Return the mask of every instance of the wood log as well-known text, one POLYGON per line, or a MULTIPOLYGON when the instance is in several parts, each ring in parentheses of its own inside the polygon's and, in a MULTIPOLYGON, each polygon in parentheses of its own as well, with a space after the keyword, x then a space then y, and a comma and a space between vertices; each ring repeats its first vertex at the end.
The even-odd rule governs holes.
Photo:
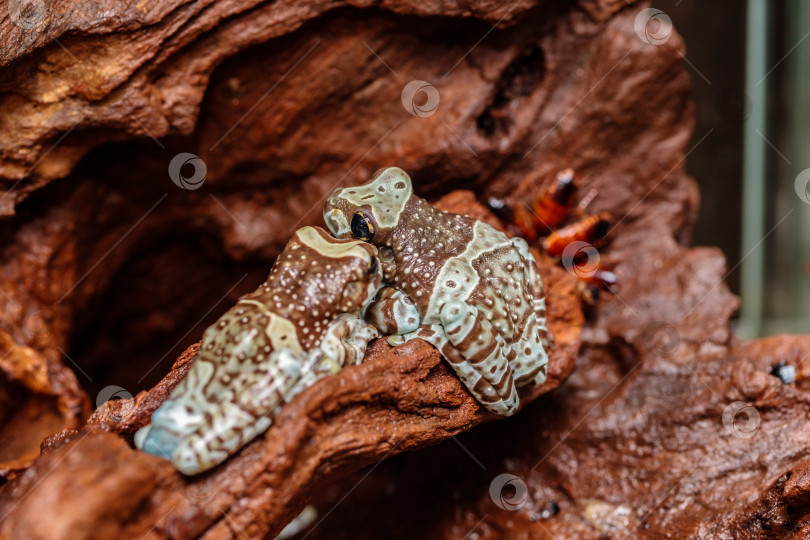
POLYGON ((306 503, 315 502, 321 515, 305 537, 459 538, 474 532, 479 538, 803 534, 807 529, 805 403, 807 337, 781 337, 744 344, 735 341, 728 322, 739 304, 723 283, 727 265, 717 249, 688 247, 698 201, 697 184, 683 172, 693 123, 682 41, 674 32, 656 46, 637 32, 636 20, 647 5, 609 0, 551 0, 420 2, 160 2, 150 5, 102 2, 81 8, 59 1, 35 0, 0 17, 0 149, 1 221, 0 310, 0 467, 9 481, 0 488, 0 538, 272 538, 306 503), (323 199, 337 186, 358 183, 386 164, 409 170, 419 193, 453 210, 492 219, 477 202, 493 197, 522 205, 565 167, 578 171, 577 202, 592 197, 587 213, 610 212, 616 224, 599 257, 619 274, 621 288, 590 307, 582 307, 576 278, 543 257, 553 339, 550 382, 525 396, 525 410, 505 421, 483 413, 432 347, 418 341, 393 349, 377 341, 366 361, 312 387, 283 408, 273 428, 222 466, 197 478, 183 478, 166 461, 134 451, 130 440, 189 368, 201 330, 266 275, 269 263, 297 227, 318 223, 323 199), (199 156, 207 170, 203 187, 181 190, 166 173, 170 162, 181 151, 199 156), (514 474, 526 487, 526 501, 511 510, 489 489, 500 472, 514 474), (424 113, 404 90, 411 81, 425 81, 440 95, 438 108, 424 113), (753 407, 759 422, 751 438, 723 414, 738 403, 753 407), (136 397, 104 403, 83 424, 100 386, 116 383, 136 397), (797 367, 798 383, 788 385, 768 373, 780 361, 797 367))

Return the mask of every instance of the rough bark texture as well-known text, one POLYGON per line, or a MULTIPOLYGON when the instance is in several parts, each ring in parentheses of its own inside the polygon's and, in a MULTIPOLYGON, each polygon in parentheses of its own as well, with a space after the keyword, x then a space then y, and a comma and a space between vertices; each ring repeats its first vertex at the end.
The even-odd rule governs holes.
POLYGON ((723 284, 726 265, 718 250, 687 248, 697 206, 697 187, 682 171, 693 121, 678 34, 656 47, 638 38, 633 23, 642 6, 611 0, 488 2, 226 2, 75 5, 41 0, 22 12, 0 10, 0 184, 8 190, 0 199, 0 368, 0 468, 9 482, 0 488, 0 538, 270 538, 308 502, 315 501, 322 517, 306 538, 499 538, 807 535, 807 384, 810 337, 778 337, 737 344, 728 323, 738 303, 723 284), (524 401, 536 400, 513 418, 490 422, 431 347, 418 341, 395 349, 377 341, 365 363, 315 385, 283 409, 275 426, 223 466, 192 480, 183 478, 166 462, 131 449, 131 438, 186 372, 202 329, 261 280, 293 229, 318 222, 322 201, 336 186, 364 181, 379 166, 396 164, 410 171, 420 195, 442 200, 444 207, 491 219, 475 201, 495 196, 520 205, 563 167, 577 169, 580 200, 597 190, 587 212, 610 211, 618 222, 601 257, 621 278, 621 289, 583 312, 575 278, 541 256, 554 338, 550 381, 524 401), (201 190, 181 191, 167 177, 168 162, 181 151, 202 157, 209 173, 201 190), (422 118, 407 113, 400 99, 403 86, 416 79, 437 87, 442 100, 436 113, 422 118), (526 501, 513 512, 498 507, 509 492, 490 493, 491 481, 505 471, 527 485, 526 501), (760 422, 751 434, 722 416, 737 401, 752 405, 760 422), (109 397, 111 384, 136 396, 100 405, 83 428, 92 400, 109 397), (796 366, 798 383, 786 385, 768 372, 779 362, 796 366), (432 449, 407 454, 484 424, 432 449))

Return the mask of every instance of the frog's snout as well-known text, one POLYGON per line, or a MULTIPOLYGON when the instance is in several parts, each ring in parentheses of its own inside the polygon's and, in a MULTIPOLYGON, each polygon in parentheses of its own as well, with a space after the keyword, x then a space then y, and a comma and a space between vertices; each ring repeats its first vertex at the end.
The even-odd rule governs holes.
POLYGON ((328 205, 324 213, 324 220, 330 232, 337 238, 347 238, 351 237, 351 230, 348 222, 343 212, 336 208, 329 209, 328 205))
POLYGON ((330 195, 327 199, 326 208, 332 208, 336 206, 339 198, 340 193, 341 193, 343 188, 336 188, 330 195))

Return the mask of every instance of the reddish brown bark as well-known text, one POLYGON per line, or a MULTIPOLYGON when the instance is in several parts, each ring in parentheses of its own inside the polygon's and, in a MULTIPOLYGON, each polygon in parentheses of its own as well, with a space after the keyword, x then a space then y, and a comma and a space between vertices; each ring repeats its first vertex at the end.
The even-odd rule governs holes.
POLYGON ((0 184, 10 191, 0 199, 0 291, 0 466, 10 481, 0 488, 0 538, 204 538, 271 537, 310 500, 316 502, 324 519, 309 537, 457 538, 474 531, 481 538, 800 535, 806 531, 806 337, 781 337, 736 344, 728 323, 738 303, 722 282, 727 266, 716 249, 687 247, 698 201, 696 184, 682 172, 693 121, 679 35, 656 47, 638 38, 633 23, 641 7, 617 0, 474 2, 271 2, 77 6, 44 1, 28 29, 3 14, 0 25, 0 184), (484 415, 432 348, 419 341, 393 350, 377 341, 366 363, 317 384, 284 408, 275 426, 223 466, 196 479, 184 479, 165 461, 133 451, 130 439, 186 371, 203 327, 264 277, 273 257, 296 227, 317 223, 323 199, 335 186, 364 181, 377 167, 396 164, 412 173, 418 193, 434 200, 459 188, 441 204, 488 219, 477 200, 498 197, 520 205, 564 167, 579 174, 577 201, 598 190, 587 212, 610 212, 618 222, 600 256, 620 277, 621 289, 582 311, 575 278, 543 257, 554 346, 550 380, 538 394, 563 385, 506 421, 484 415), (202 189, 183 192, 167 176, 168 162, 181 151, 202 157, 209 172, 202 189), (528 503, 515 512, 498 509, 488 493, 491 480, 504 470, 518 476, 529 487, 528 503), (435 115, 411 116, 401 104, 401 89, 412 80, 429 81, 442 97, 435 115), (722 413, 735 400, 752 404, 761 421, 753 438, 736 437, 723 426, 722 413), (116 383, 137 396, 104 405, 81 427, 99 387, 116 383), (767 373, 778 361, 796 365, 800 380, 789 386, 767 373), (438 443, 487 421, 469 434, 430 450, 404 453, 438 443), (59 430, 30 468, 42 436, 59 430))

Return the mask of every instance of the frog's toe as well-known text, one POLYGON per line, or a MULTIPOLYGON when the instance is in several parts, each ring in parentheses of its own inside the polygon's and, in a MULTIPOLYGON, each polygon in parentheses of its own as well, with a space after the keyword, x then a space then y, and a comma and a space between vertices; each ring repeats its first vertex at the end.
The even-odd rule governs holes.
POLYGON ((170 460, 180 441, 178 436, 163 429, 158 428, 156 429, 150 424, 140 429, 135 435, 135 444, 137 448, 144 452, 170 460))
POLYGON ((137 432, 134 438, 135 446, 144 452, 168 459, 170 459, 178 446, 200 427, 202 418, 200 414, 194 412, 182 403, 175 400, 169 399, 154 412, 151 419, 151 423, 137 432))

